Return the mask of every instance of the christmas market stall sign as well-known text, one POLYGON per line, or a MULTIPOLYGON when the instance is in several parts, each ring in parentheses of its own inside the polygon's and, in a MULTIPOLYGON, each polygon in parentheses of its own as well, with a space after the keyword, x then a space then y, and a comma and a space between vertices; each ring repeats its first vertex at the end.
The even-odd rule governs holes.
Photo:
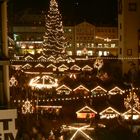
POLYGON ((5 110, 0 110, 0 140, 14 140, 16 139, 17 131, 15 127, 15 121, 17 117, 17 110, 15 109, 7 109, 5 110))

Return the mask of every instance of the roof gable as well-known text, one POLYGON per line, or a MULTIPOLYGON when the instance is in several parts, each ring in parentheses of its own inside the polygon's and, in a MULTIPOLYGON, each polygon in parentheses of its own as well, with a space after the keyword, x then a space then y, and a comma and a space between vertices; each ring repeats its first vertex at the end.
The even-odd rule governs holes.
POLYGON ((62 85, 55 90, 57 90, 64 89, 68 89, 66 90, 72 91, 70 88, 63 84, 64 85, 62 85))
POLYGON ((114 113, 120 115, 120 113, 113 108, 111 107, 109 107, 107 108, 98 114, 101 114, 99 115, 108 114, 113 114, 114 113))
POLYGON ((123 90, 116 86, 117 87, 115 87, 107 92, 110 94, 113 95, 120 93, 118 94, 123 94, 125 92, 123 90))
POLYGON ((95 88, 91 90, 91 92, 95 92, 93 91, 97 92, 101 91, 106 92, 108 91, 106 90, 100 86, 99 86, 95 87, 95 88))
MULTIPOLYGON (((129 110, 125 112, 122 114, 123 116, 126 115, 131 115, 132 114, 132 110, 130 108, 129 110)), ((133 114, 137 114, 140 115, 140 112, 134 108, 133 109, 133 114)))
POLYGON ((45 59, 47 58, 42 55, 36 59, 41 60, 47 60, 45 59))
POLYGON ((93 113, 97 114, 97 112, 88 106, 84 106, 84 107, 77 111, 76 113, 93 113))
POLYGON ((87 71, 92 71, 94 69, 88 65, 86 65, 82 68, 83 72, 84 70, 87 71))
POLYGON ((75 65, 71 66, 70 70, 80 70, 81 69, 78 65, 74 64, 75 65))
POLYGON ((37 67, 43 67, 44 69, 44 65, 43 65, 39 63, 36 65, 34 66, 37 67))
POLYGON ((24 58, 26 60, 33 60, 34 58, 29 55, 24 58))
POLYGON ((84 86, 83 85, 79 85, 79 86, 72 90, 75 91, 79 89, 80 90, 84 90, 89 91, 89 89, 88 89, 84 86))
POLYGON ((30 69, 32 66, 31 65, 27 63, 28 64, 23 65, 22 68, 25 69, 30 69))

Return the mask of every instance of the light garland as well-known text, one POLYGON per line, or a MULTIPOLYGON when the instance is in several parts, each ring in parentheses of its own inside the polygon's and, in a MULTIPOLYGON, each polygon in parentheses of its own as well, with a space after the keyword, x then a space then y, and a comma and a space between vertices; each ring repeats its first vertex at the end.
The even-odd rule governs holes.
MULTIPOLYGON (((107 60, 105 59, 110 60, 118 60, 116 59, 121 60, 136 60, 134 59, 139 60, 140 58, 140 57, 102 57, 103 61, 104 59, 107 60)), ((13 62, 49 62, 49 60, 37 60, 33 59, 27 60, 21 59, 23 60, 14 59, 10 59, 11 64, 13 62)), ((89 58, 89 60, 93 60, 97 58, 95 57, 91 58, 89 58)), ((84 59, 79 59, 77 60, 76 58, 74 59, 78 61, 78 60, 82 60, 84 59)), ((66 58, 66 62, 70 63, 67 61, 67 60, 66 58)), ((87 60, 87 59, 86 58, 86 60, 87 60)), ((53 61, 52 60, 52 62, 53 62, 53 61)), ((56 64, 56 61, 55 62, 56 64)), ((75 61, 74 60, 74 62, 75 62, 75 61)))
MULTIPOLYGON (((44 99, 40 100, 39 98, 38 102, 49 102, 62 101, 68 101, 79 100, 82 98, 80 97, 68 97, 64 98, 60 98, 46 99, 46 100, 44 99)), ((89 99, 94 97, 98 97, 107 96, 107 94, 99 94, 101 95, 97 94, 99 95, 96 95, 92 96, 94 95, 88 96, 83 96, 83 99, 89 99)), ((24 100, 13 100, 14 103, 18 102, 16 103, 24 102, 24 100)), ((34 100, 34 102, 37 102, 37 100, 34 100)), ((33 102, 32 99, 31 102, 33 102)))
POLYGON ((110 42, 116 40, 117 42, 118 38, 111 39, 107 37, 108 38, 104 38, 102 37, 97 36, 94 38, 98 39, 105 40, 103 41, 110 42))

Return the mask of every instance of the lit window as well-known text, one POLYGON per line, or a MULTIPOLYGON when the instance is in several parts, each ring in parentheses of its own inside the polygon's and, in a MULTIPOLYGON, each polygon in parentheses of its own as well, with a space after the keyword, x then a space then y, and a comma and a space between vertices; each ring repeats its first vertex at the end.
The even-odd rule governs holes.
POLYGON ((108 56, 109 52, 108 51, 104 51, 104 56, 108 56))
POLYGON ((77 51, 77 56, 81 56, 82 55, 82 51, 80 50, 77 51))
POLYGON ((115 44, 111 44, 111 48, 115 48, 115 44))
POLYGON ((98 44, 98 47, 102 47, 102 44, 98 44))
POLYGON ((102 53, 104 52, 100 51, 98 53, 99 56, 102 56, 102 53))
POLYGON ((31 49, 33 49, 35 47, 31 45, 31 46, 28 47, 31 49))
POLYGON ((109 46, 109 44, 104 44, 104 47, 108 48, 109 46))
POLYGON ((23 43, 21 47, 22 49, 26 48, 26 45, 24 44, 23 43))
POLYGON ((79 43, 77 43, 77 47, 79 47, 79 43))
POLYGON ((91 43, 91 47, 94 47, 94 45, 95 44, 91 43))
POLYGON ((67 54, 71 56, 72 55, 72 51, 67 51, 67 54))
POLYGON ((92 56, 93 55, 93 51, 88 51, 88 56, 92 56))

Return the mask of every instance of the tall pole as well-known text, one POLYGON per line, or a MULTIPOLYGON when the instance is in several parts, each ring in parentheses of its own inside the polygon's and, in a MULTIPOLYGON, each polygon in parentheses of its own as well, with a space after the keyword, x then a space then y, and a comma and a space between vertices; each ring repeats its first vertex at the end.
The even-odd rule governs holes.
POLYGON ((0 61, 0 106, 7 107, 8 107, 10 102, 10 98, 9 81, 9 68, 8 51, 8 39, 7 32, 8 34, 7 25, 7 0, 3 0, 0 4, 1 12, 1 22, 0 20, 1 24, 1 33, 2 31, 1 36, 1 43, 0 50, 1 48, 0 52, 1 50, 0 56, 2 59, 0 61))

